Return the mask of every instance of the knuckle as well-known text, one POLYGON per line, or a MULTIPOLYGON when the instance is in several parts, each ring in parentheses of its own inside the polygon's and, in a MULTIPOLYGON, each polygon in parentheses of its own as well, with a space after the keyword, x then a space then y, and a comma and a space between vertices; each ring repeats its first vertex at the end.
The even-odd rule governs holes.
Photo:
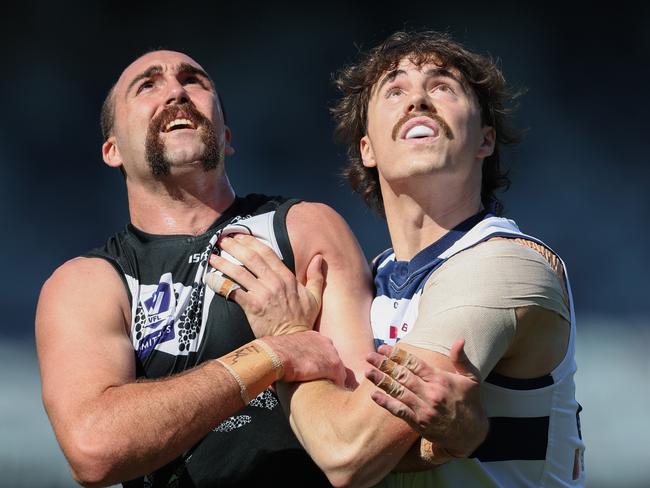
POLYGON ((444 400, 444 396, 440 391, 436 390, 430 390, 427 395, 428 399, 428 404, 433 405, 437 405, 441 404, 444 400))
POLYGON ((402 382, 406 381, 408 377, 408 373, 409 373, 407 369, 402 367, 397 367, 396 370, 394 377, 397 381, 402 382))
POLYGON ((431 423, 435 418, 436 416, 436 411, 432 408, 428 406, 424 408, 423 409, 421 413, 422 421, 423 422, 427 424, 431 423))
POLYGON ((398 417, 402 419, 408 419, 409 415, 408 416, 408 411, 405 406, 401 405, 397 406, 399 407, 396 407, 393 413, 398 417))
POLYGON ((267 258, 275 258, 276 256, 275 252, 268 246, 256 240, 259 244, 258 248, 259 250, 260 255, 267 258))

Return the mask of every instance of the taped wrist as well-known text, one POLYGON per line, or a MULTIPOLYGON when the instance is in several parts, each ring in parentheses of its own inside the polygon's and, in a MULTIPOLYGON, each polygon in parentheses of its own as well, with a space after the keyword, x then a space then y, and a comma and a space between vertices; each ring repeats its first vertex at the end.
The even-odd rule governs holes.
POLYGON ((282 378, 284 373, 282 361, 271 347, 262 340, 257 339, 216 360, 232 375, 239 385, 241 398, 246 405, 260 393, 274 382, 282 378))

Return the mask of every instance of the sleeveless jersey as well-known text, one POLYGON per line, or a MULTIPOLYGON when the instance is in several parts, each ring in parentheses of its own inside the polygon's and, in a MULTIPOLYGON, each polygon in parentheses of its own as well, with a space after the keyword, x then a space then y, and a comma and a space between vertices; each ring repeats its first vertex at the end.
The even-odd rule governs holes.
MULTIPOLYGON (((574 358, 576 329, 573 302, 565 266, 562 262, 570 309, 570 338, 565 357, 549 375, 533 379, 512 379, 492 372, 480 386, 481 400, 490 421, 490 431, 484 443, 467 459, 457 459, 431 470, 422 472, 390 474, 379 486, 400 487, 484 487, 583 486, 585 482, 583 460, 584 445, 581 436, 579 418, 580 406, 575 399, 575 387, 573 377, 577 367, 574 358)), ((493 237, 523 238, 545 246, 541 241, 521 233, 514 221, 496 217, 484 211, 464 221, 440 239, 420 252, 410 261, 396 261, 394 252, 390 249, 381 254, 375 262, 375 276, 376 296, 371 307, 371 322, 376 345, 384 343, 392 345, 407 335, 417 319, 419 301, 425 284, 432 273, 449 258, 493 237)))
MULTIPOLYGON (((241 232, 243 228, 270 245, 290 269, 294 270, 293 256, 286 227, 286 216, 289 208, 298 201, 253 194, 236 200, 204 234, 197 236, 147 234, 128 224, 125 230, 111 237, 103 247, 90 252, 85 256, 102 258, 109 261, 123 278, 131 304, 130 336, 133 346, 138 378, 154 379, 169 376, 191 368, 205 361, 223 356, 255 338, 242 310, 236 303, 226 300, 204 285, 203 276, 209 271, 208 258, 213 251, 220 233, 232 229, 241 232)), ((330 486, 324 475, 303 450, 290 428, 275 393, 267 389, 235 415, 225 420, 182 456, 151 474, 125 483, 125 487, 162 487, 239 486, 259 483, 266 479, 284 479, 291 475, 291 483, 308 486, 330 486)))

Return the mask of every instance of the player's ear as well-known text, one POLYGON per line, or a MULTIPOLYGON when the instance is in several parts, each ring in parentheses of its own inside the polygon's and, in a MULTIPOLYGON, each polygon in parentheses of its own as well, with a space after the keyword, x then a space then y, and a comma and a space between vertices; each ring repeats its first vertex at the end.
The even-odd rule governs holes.
POLYGON ((496 132, 494 128, 490 126, 483 126, 481 130, 483 134, 483 139, 477 154, 477 158, 483 159, 492 155, 494 151, 496 139, 496 132))
POLYGON ((110 136, 102 145, 102 156, 104 161, 108 166, 117 168, 123 165, 123 161, 118 147, 114 136, 110 136))
POLYGON ((371 141, 367 134, 361 138, 359 145, 360 145, 360 151, 363 165, 366 167, 376 167, 376 163, 371 141))
POLYGON ((231 131, 228 126, 224 126, 225 132, 225 140, 224 155, 227 156, 231 156, 235 153, 235 149, 234 148, 231 144, 231 138, 232 136, 231 131))

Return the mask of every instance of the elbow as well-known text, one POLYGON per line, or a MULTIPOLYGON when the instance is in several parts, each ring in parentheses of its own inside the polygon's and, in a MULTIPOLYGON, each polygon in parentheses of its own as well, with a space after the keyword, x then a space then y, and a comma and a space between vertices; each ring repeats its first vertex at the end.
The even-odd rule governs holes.
POLYGON ((114 459, 109 445, 104 441, 94 436, 82 435, 78 435, 76 439, 69 443, 66 449, 64 450, 69 463, 73 479, 80 485, 91 488, 109 486, 122 480, 116 479, 116 470, 117 464, 114 459))

